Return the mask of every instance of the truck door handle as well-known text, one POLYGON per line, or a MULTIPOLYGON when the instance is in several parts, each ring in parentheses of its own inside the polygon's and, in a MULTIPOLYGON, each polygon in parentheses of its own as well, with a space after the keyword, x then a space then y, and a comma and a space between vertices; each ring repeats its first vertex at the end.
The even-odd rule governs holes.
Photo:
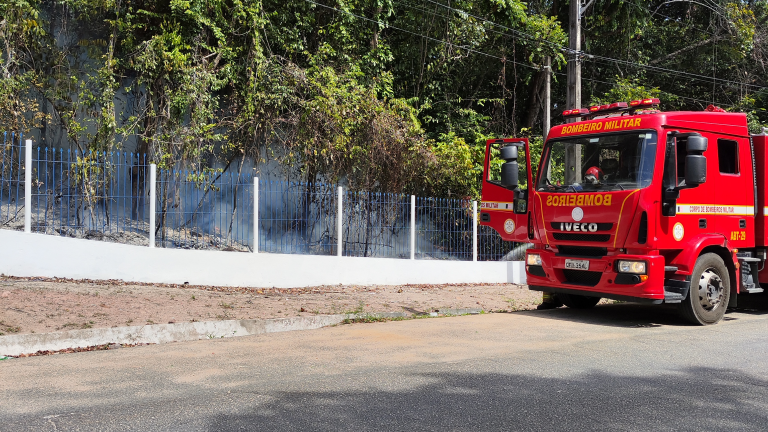
POLYGON ((746 228, 746 220, 744 219, 740 219, 739 224, 739 228, 743 229, 746 228))

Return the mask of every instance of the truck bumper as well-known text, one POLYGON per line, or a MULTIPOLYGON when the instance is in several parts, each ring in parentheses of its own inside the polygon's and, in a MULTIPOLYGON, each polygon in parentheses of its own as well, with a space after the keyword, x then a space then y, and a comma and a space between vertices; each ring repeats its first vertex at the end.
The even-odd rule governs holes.
POLYGON ((635 302, 650 303, 662 303, 665 299, 665 261, 663 256, 614 255, 597 258, 561 256, 549 250, 531 249, 527 253, 540 254, 542 266, 526 266, 526 272, 529 288, 534 290, 575 294, 602 297, 635 302), (647 278, 628 274, 624 274, 616 272, 618 260, 646 261, 647 265, 647 278), (566 260, 589 261, 589 270, 566 269, 566 260))

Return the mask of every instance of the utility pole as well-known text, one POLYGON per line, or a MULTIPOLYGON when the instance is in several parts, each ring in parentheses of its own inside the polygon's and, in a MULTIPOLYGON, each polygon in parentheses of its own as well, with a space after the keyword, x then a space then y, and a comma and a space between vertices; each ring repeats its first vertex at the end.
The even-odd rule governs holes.
MULTIPOLYGON (((543 139, 546 143, 551 126, 551 77, 552 73, 551 62, 551 56, 546 56, 544 69, 546 74, 545 79, 545 97, 543 119, 543 139)), ((548 165, 546 175, 545 173, 547 179, 551 179, 551 165, 548 165)))
POLYGON ((581 50, 581 37, 580 33, 581 23, 581 0, 571 0, 569 18, 569 51, 567 67, 567 109, 581 108, 581 67, 579 55, 581 50))
POLYGON ((545 59, 544 71, 545 69, 545 97, 544 104, 543 123, 542 128, 544 141, 548 136, 548 134, 551 127, 551 76, 552 71, 551 66, 551 57, 547 56, 545 59))
MULTIPOLYGON (((570 0, 569 39, 569 50, 567 68, 567 109, 581 108, 581 66, 580 62, 581 42, 580 27, 581 29, 582 0, 570 0)), ((566 148, 566 169, 565 178, 566 186, 580 181, 582 176, 581 157, 581 145, 571 145, 566 148)))

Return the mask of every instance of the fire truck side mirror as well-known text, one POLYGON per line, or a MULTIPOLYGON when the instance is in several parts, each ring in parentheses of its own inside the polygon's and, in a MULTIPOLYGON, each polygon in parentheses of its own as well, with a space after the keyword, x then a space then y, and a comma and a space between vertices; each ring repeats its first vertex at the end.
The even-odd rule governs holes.
POLYGON ((702 155, 686 155, 685 177, 686 185, 691 187, 700 185, 706 182, 707 174, 707 164, 706 157, 702 155))
POLYGON ((506 161, 501 168, 501 185, 506 188, 511 189, 517 188, 519 181, 518 183, 519 168, 517 160, 518 156, 518 150, 516 145, 509 145, 500 149, 500 157, 506 161))
POLYGON ((690 136, 687 140, 687 155, 685 159, 685 178, 686 186, 691 187, 697 186, 706 182, 707 174, 707 161, 705 156, 703 156, 703 152, 707 150, 708 142, 707 138, 700 136, 690 136))
POLYGON ((517 190, 515 193, 514 203, 513 201, 514 212, 517 214, 524 214, 527 212, 528 190, 517 190))
POLYGON ((700 155, 707 150, 708 146, 708 138, 698 135, 692 135, 687 138, 686 150, 690 154, 696 154, 700 155))
POLYGON ((516 145, 508 145, 500 149, 500 158, 506 161, 517 160, 518 156, 518 150, 516 145))

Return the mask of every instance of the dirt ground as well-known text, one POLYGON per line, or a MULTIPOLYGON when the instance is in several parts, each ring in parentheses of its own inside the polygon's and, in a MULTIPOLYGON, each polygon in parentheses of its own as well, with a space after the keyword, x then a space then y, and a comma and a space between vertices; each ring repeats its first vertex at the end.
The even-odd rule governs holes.
POLYGON ((0 335, 50 332, 74 329, 97 328, 212 320, 280 318, 321 314, 392 312, 427 313, 440 309, 479 308, 487 312, 503 312, 534 309, 540 302, 541 294, 527 289, 526 285, 500 284, 466 285, 338 286, 322 286, 305 288, 279 289, 212 287, 181 285, 127 283, 120 281, 80 281, 40 278, 19 278, 0 276, 0 335))

